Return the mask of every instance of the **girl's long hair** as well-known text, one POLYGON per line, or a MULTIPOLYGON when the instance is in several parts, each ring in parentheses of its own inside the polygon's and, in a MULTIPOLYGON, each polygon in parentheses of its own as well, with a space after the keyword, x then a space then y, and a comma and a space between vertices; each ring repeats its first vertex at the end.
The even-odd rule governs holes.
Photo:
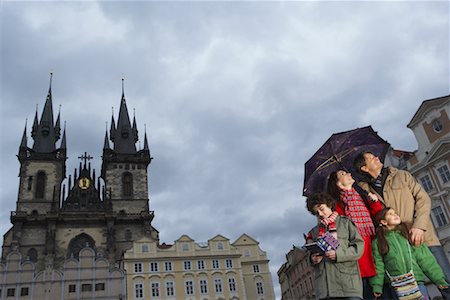
MULTIPOLYGON (((375 217, 375 222, 377 227, 376 232, 376 236, 378 243, 378 247, 379 253, 383 256, 387 255, 390 249, 388 242, 386 238, 387 233, 390 231, 387 227, 381 224, 381 221, 384 220, 387 213, 391 208, 390 207, 386 207, 379 211, 375 217)), ((395 230, 399 231, 401 235, 405 237, 409 242, 409 233, 410 225, 406 223, 402 222, 396 226, 395 230)))
POLYGON ((337 170, 337 171, 332 172, 329 176, 327 187, 327 192, 334 198, 341 207, 345 209, 345 204, 342 200, 340 195, 341 191, 339 187, 337 185, 338 180, 337 176, 337 172, 341 170, 337 170))

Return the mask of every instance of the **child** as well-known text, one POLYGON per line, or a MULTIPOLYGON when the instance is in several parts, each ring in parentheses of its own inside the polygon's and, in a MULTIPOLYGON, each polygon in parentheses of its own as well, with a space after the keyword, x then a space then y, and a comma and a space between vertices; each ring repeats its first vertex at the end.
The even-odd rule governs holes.
POLYGON ((315 270, 315 287, 317 299, 331 299, 335 298, 352 300, 355 299, 362 299, 362 284, 357 261, 363 252, 364 243, 355 226, 349 219, 334 212, 336 202, 328 193, 317 193, 307 198, 307 209, 314 215, 318 216, 318 225, 311 230, 308 237, 315 241, 324 236, 328 231, 339 241, 339 245, 336 250, 328 250, 324 255, 314 254, 311 255, 311 261, 315 270))
MULTIPOLYGON (((375 220, 378 225, 376 233, 376 240, 373 241, 372 248, 377 273, 378 274, 370 279, 374 294, 377 298, 381 296, 385 279, 385 274, 391 277, 402 275, 412 271, 417 282, 421 293, 424 299, 429 299, 427 291, 424 285, 425 274, 440 290, 448 288, 443 272, 428 247, 424 244, 417 247, 411 246, 408 240, 409 230, 406 224, 401 222, 400 218, 393 209, 386 207, 377 214, 375 220)), ((395 295, 383 295, 384 299, 390 299, 395 295)), ((386 282, 390 282, 390 278, 386 278, 386 282)))

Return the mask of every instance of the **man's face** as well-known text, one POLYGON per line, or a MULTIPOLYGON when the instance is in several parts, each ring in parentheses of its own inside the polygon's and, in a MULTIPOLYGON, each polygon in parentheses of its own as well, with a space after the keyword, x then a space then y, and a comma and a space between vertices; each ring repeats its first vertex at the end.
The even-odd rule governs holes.
POLYGON ((366 153, 365 155, 364 153, 365 162, 365 166, 361 167, 361 170, 368 173, 372 172, 379 173, 381 170, 383 166, 383 165, 379 159, 379 158, 375 156, 371 153, 366 153))

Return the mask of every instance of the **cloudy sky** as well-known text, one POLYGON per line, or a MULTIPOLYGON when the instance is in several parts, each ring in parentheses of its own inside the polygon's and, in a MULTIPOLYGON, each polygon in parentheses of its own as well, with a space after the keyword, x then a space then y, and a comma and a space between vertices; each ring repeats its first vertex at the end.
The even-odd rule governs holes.
POLYGON ((112 106, 117 117, 121 93, 121 77, 125 76, 125 93, 130 114, 134 108, 142 142, 145 124, 153 160, 149 168, 150 205, 156 216, 152 225, 160 231, 161 242, 171 243, 185 233, 201 243, 220 233, 233 241, 244 232, 258 240, 262 249, 268 252, 275 290, 280 295, 276 272, 294 243, 302 243, 302 236, 316 221, 305 209, 304 199, 301 195, 305 162, 332 133, 370 125, 397 149, 413 151, 417 147, 414 135, 406 126, 423 100, 449 94, 449 5, 448 1, 404 2, 319 2, 104 2, 1 2, 1 21, 0 196, 2 207, 0 227, 2 234, 10 228, 9 215, 16 207, 19 165, 16 156, 26 118, 31 125, 38 104, 41 113, 48 88, 50 71, 54 72, 52 89, 55 112, 61 105, 61 116, 67 125, 68 153, 68 175, 78 163, 77 157, 86 151, 95 157, 92 165, 99 171, 106 123, 110 121, 112 106))

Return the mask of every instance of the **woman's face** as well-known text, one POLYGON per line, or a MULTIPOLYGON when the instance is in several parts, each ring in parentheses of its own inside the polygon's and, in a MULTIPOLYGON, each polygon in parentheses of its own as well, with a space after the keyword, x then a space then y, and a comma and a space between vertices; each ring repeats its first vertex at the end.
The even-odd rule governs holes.
POLYGON ((343 170, 339 170, 337 173, 337 186, 340 188, 351 186, 355 181, 350 173, 343 170))

